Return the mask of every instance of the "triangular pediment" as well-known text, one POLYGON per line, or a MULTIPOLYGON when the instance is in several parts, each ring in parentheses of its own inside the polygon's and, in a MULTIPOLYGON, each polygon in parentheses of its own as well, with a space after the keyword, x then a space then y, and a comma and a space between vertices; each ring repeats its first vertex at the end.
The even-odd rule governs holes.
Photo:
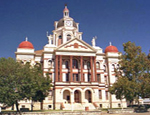
POLYGON ((79 52, 93 52, 93 53, 97 51, 91 46, 82 40, 78 39, 79 38, 75 38, 70 40, 64 44, 60 45, 58 48, 57 47, 55 51, 57 52, 58 51, 68 51, 71 52, 69 51, 76 52, 74 51, 79 52))

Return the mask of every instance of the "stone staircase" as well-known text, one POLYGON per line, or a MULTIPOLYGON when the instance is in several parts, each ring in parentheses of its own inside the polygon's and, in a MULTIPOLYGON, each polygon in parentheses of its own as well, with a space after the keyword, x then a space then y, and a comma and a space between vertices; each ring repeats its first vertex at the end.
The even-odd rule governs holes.
POLYGON ((71 103, 67 104, 64 104, 63 110, 85 110, 85 109, 87 106, 89 110, 96 110, 96 108, 94 104, 93 103, 89 103, 83 104, 79 103, 69 104, 71 103))

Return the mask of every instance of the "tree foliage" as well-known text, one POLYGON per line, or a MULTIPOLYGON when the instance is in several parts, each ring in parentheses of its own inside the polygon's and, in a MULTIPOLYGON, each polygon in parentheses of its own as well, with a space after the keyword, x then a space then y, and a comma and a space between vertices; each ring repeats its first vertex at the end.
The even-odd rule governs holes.
POLYGON ((120 63, 120 67, 119 68, 115 70, 116 76, 118 79, 114 84, 113 86, 109 88, 109 90, 111 94, 115 94, 117 99, 121 99, 125 98, 127 100, 131 102, 134 100, 138 100, 140 96, 141 98, 150 97, 150 58, 149 56, 145 56, 147 55, 141 51, 141 47, 140 46, 136 46, 134 43, 128 42, 124 44, 123 43, 125 53, 121 55, 119 65, 120 63))
POLYGON ((41 64, 37 64, 33 66, 30 65, 30 63, 23 64, 19 62, 17 62, 13 59, 11 58, 5 59, 7 58, 0 58, 0 93, 1 91, 0 98, 0 103, 1 103, 7 106, 13 106, 15 103, 18 111, 18 101, 25 99, 31 99, 34 101, 40 101, 40 102, 45 99, 45 98, 48 94, 48 92, 51 86, 51 81, 48 76, 44 77, 43 78, 43 74, 41 64))

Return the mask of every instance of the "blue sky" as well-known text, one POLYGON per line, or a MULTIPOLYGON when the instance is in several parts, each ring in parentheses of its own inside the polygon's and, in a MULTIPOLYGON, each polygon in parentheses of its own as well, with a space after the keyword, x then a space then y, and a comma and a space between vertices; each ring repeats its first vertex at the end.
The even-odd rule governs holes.
POLYGON ((21 42, 24 41, 27 35, 29 41, 34 45, 35 50, 43 49, 43 46, 47 44, 48 42, 46 35, 46 32, 52 33, 54 29, 54 21, 57 21, 63 17, 64 4, 67 3, 70 13, 70 17, 74 18, 75 22, 79 22, 79 31, 83 33, 83 40, 91 45, 92 37, 97 36, 96 45, 104 49, 109 45, 109 42, 112 42, 112 45, 116 46, 120 52, 123 52, 123 48, 122 44, 128 42, 128 41, 135 42, 135 44, 142 47, 142 51, 148 54, 150 47, 150 6, 150 0, 0 0, 0 57, 11 57, 16 58, 14 53, 21 42))

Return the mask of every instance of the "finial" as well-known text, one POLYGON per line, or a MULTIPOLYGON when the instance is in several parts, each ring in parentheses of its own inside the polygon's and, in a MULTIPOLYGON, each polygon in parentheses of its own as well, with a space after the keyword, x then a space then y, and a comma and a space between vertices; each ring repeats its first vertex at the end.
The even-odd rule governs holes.
POLYGON ((65 4, 65 8, 67 8, 67 4, 65 4))
POLYGON ((111 41, 110 43, 110 47, 112 45, 111 41))
POLYGON ((47 38, 48 36, 48 30, 47 32, 47 38))
POLYGON ((26 41, 28 41, 28 37, 26 37, 26 41))

